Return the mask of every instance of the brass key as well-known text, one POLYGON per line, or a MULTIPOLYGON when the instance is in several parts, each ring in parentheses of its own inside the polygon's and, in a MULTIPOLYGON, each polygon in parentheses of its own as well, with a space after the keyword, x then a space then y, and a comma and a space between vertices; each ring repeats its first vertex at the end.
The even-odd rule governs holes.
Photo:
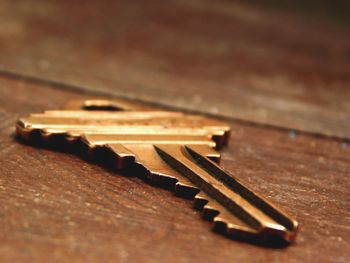
POLYGON ((39 139, 44 142, 50 142, 60 139, 72 145, 78 145, 90 155, 112 162, 117 169, 132 172, 159 185, 173 188, 177 195, 195 200, 195 207, 202 210, 204 218, 213 221, 214 228, 228 236, 266 242, 276 238, 290 243, 294 240, 297 232, 298 223, 284 212, 277 208, 264 198, 248 189, 242 182, 219 167, 220 155, 216 150, 227 144, 230 136, 230 127, 225 123, 200 116, 185 114, 179 112, 163 111, 148 107, 140 103, 134 103, 124 100, 109 100, 94 99, 68 102, 64 110, 47 111, 19 119, 16 131, 20 138, 29 141, 35 141, 39 139))

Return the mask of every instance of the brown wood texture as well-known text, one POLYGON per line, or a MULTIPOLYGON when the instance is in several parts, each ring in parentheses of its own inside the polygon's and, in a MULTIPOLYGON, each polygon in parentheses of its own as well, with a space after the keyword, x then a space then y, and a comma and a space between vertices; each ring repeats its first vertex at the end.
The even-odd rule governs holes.
POLYGON ((266 5, 258 1, 212 1, 208 0, 144 1, 39 1, 35 0, 23 1, 3 0, 0 5, 0 69, 1 73, 17 73, 83 87, 90 90, 97 90, 198 111, 217 114, 255 122, 350 139, 350 19, 349 1, 300 1, 266 1, 266 5))
POLYGON ((226 1, 193 0, 149 1, 18 1, 2 0, 0 7, 0 262, 237 262, 332 262, 341 263, 350 261, 350 146, 350 25, 349 2, 341 0, 305 1, 226 1), (107 95, 119 95, 143 100, 166 106, 226 117, 233 129, 230 146, 223 150, 223 166, 254 189, 296 217, 302 226, 296 243, 286 248, 269 248, 226 239, 210 230, 210 223, 202 220, 199 212, 192 209, 192 202, 175 197, 171 192, 151 186, 136 178, 119 175, 73 155, 21 144, 13 138, 14 124, 18 117, 32 112, 58 108, 68 100, 100 92, 107 95))
POLYGON ((350 247, 349 213, 350 209, 349 189, 350 149, 346 143, 324 137, 319 137, 300 133, 292 134, 286 130, 246 124, 229 119, 233 132, 229 147, 223 150, 222 165, 230 172, 246 182, 251 188, 264 195, 297 218, 302 226, 296 243, 286 248, 275 248, 263 247, 228 239, 210 230, 210 223, 202 220, 200 213, 192 208, 192 202, 174 196, 171 192, 151 186, 136 178, 119 175, 73 155, 21 144, 13 138, 14 124, 19 115, 59 108, 66 100, 81 97, 79 93, 50 88, 45 84, 34 83, 27 80, 0 77, 1 150, 0 183, 0 262, 7 262, 217 262, 348 262, 350 247))

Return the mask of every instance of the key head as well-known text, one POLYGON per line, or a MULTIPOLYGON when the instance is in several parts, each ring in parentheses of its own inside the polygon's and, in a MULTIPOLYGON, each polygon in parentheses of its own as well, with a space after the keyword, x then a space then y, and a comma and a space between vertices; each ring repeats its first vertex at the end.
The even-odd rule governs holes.
POLYGON ((27 117, 20 119, 17 124, 17 133, 23 138, 29 139, 30 135, 40 133, 43 138, 48 140, 52 137, 59 135, 66 137, 68 141, 82 140, 91 148, 111 143, 130 144, 152 144, 159 143, 207 145, 217 149, 227 144, 230 134, 230 127, 226 124, 222 122, 204 117, 172 111, 162 111, 158 109, 145 106, 138 103, 132 103, 126 100, 113 100, 91 99, 89 100, 81 100, 69 102, 63 110, 46 111, 43 113, 32 114, 27 117))

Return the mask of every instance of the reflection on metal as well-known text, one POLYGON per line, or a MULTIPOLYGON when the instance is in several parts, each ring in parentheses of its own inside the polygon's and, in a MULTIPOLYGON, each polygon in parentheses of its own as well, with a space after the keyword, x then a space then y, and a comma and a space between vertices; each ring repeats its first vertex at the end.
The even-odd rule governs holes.
POLYGON ((214 222, 214 228, 230 237, 239 237, 256 241, 269 241, 276 238, 288 242, 292 242, 296 235, 298 225, 296 221, 266 200, 250 190, 239 180, 222 169, 219 165, 220 155, 216 150, 227 144, 230 133, 230 127, 225 123, 200 116, 185 114, 179 112, 163 111, 128 101, 92 99, 69 102, 63 110, 46 111, 38 114, 32 114, 19 120, 17 124, 17 133, 22 139, 30 141, 40 141, 44 143, 74 145, 86 150, 88 154, 95 157, 129 173, 134 173, 143 178, 159 185, 174 189, 177 195, 194 199, 196 208, 203 210, 203 217, 214 222))

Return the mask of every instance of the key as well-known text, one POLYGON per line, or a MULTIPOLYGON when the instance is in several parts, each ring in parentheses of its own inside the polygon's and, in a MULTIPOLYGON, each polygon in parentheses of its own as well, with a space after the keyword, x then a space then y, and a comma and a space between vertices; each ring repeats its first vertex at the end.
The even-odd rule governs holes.
POLYGON ((194 200, 194 207, 203 211, 203 218, 213 222, 214 229, 230 237, 259 242, 269 242, 276 239, 288 243, 294 241, 298 228, 297 221, 258 194, 253 192, 240 180, 227 172, 219 165, 220 159, 219 149, 228 144, 231 129, 226 123, 201 116, 186 114, 180 112, 164 111, 138 103, 122 100, 89 99, 91 100, 78 100, 69 102, 63 110, 53 110, 31 114, 18 120, 16 127, 16 132, 21 139, 27 141, 41 141, 49 144, 58 141, 77 146, 88 155, 113 165, 116 169, 136 174, 140 177, 153 183, 174 190, 175 195, 194 200))

